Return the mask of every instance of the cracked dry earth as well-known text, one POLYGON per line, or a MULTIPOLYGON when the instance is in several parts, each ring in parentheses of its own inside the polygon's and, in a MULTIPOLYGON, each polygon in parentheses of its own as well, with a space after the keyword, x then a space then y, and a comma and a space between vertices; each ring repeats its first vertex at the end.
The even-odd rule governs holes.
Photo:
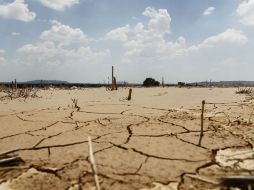
POLYGON ((0 164, 0 190, 19 190, 60 189, 73 190, 85 189, 90 190, 95 189, 90 165, 88 161, 88 146, 87 137, 91 135, 101 188, 107 190, 163 190, 208 189, 213 190, 222 188, 219 178, 232 175, 253 175, 254 167, 254 154, 253 150, 254 130, 251 117, 254 107, 251 100, 245 100, 244 95, 236 95, 233 88, 216 88, 212 89, 152 88, 148 89, 140 88, 133 89, 133 98, 130 102, 124 99, 128 93, 128 89, 121 89, 117 91, 106 91, 104 87, 95 89, 63 90, 58 89, 50 90, 39 90, 38 94, 40 98, 6 100, 0 101, 0 158, 16 155, 23 160, 15 165, 8 166, 0 164), (204 98, 207 103, 205 107, 204 132, 201 146, 198 146, 200 131, 200 118, 201 102, 204 98), (73 108, 71 98, 78 99, 79 109, 73 108))

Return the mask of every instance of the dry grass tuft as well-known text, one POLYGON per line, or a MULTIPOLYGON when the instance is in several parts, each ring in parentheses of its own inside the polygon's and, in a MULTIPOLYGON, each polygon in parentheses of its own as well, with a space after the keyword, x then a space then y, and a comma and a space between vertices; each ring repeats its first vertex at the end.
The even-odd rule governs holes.
POLYGON ((79 112, 80 109, 80 106, 78 106, 78 99, 73 98, 71 99, 72 103, 72 108, 77 108, 79 112))
POLYGON ((254 91, 253 90, 252 88, 238 88, 236 92, 234 93, 239 94, 250 94, 254 91))
POLYGON ((5 87, 6 88, 0 88, 0 92, 3 92, 3 94, 4 95, 0 96, 0 100, 4 100, 9 99, 11 100, 20 98, 24 98, 24 102, 27 98, 33 98, 40 97, 37 94, 37 90, 31 89, 32 88, 19 89, 11 90, 5 87))
POLYGON ((0 92, 3 92, 7 90, 7 87, 3 85, 0 85, 0 92))

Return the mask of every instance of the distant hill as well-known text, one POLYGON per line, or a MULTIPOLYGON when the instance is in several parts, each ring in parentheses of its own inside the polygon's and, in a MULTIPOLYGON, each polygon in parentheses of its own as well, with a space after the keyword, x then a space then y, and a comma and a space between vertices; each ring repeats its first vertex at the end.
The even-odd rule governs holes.
POLYGON ((68 82, 67 81, 55 80, 35 80, 31 81, 24 82, 24 83, 29 84, 53 84, 51 85, 58 84, 68 84, 68 82))

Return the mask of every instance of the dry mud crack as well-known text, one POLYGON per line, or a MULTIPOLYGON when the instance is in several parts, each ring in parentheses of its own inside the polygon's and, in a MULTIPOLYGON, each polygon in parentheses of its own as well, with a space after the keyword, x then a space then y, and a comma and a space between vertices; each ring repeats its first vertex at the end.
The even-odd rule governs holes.
MULTIPOLYGON (((0 124, 1 128, 0 139, 0 159, 12 155, 18 155, 24 161, 11 166, 0 166, 0 189, 14 190, 19 189, 64 189, 68 190, 81 189, 94 189, 93 175, 88 160, 88 146, 87 137, 92 136, 94 151, 101 187, 106 190, 133 190, 152 190, 221 189, 220 178, 229 175, 254 175, 254 153, 252 145, 254 140, 254 130, 251 118, 253 111, 252 102, 232 101, 221 103, 208 103, 205 108, 204 133, 202 144, 198 146, 200 131, 200 105, 194 104, 188 108, 164 106, 135 102, 128 102, 124 103, 120 101, 112 102, 108 100, 95 102, 79 101, 79 109, 73 108, 65 102, 71 103, 69 94, 64 100, 54 106, 33 108, 34 102, 20 102, 21 106, 31 105, 25 110, 17 110, 7 109, 9 104, 13 109, 13 101, 4 103, 5 109, 0 112, 0 124)), ((170 88, 159 93, 164 96, 147 96, 156 102, 160 97, 162 102, 170 94, 170 88)), ((48 99, 43 100, 43 93, 39 99, 47 105, 48 99)), ((84 93, 81 89, 80 92, 67 92, 70 93, 84 93)))

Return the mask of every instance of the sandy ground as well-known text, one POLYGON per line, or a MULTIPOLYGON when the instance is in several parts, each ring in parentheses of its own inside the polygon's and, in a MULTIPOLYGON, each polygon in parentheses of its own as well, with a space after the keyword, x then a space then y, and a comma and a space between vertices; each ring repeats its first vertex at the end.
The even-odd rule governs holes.
MULTIPOLYGON (((236 175, 252 175, 254 170, 254 153, 252 145, 254 140, 254 130, 252 122, 253 107, 252 100, 246 100, 246 96, 234 94, 236 89, 230 88, 170 88, 133 88, 132 101, 127 101, 128 89, 123 87, 117 91, 108 91, 104 88, 66 90, 54 89, 37 91, 38 98, 22 98, 11 100, 3 98, 0 102, 0 158, 19 156, 24 161, 7 166, 0 163, 0 190, 15 190, 64 189, 68 190, 95 189, 90 165, 88 159, 88 146, 87 137, 92 136, 93 147, 101 188, 108 190, 163 190, 208 189, 215 190, 221 189, 220 178, 225 176, 236 175), (201 100, 206 100, 205 108, 204 135, 199 147, 201 100), (76 109, 71 99, 78 99, 76 109)), ((0 97, 5 94, 0 93, 0 97)))

